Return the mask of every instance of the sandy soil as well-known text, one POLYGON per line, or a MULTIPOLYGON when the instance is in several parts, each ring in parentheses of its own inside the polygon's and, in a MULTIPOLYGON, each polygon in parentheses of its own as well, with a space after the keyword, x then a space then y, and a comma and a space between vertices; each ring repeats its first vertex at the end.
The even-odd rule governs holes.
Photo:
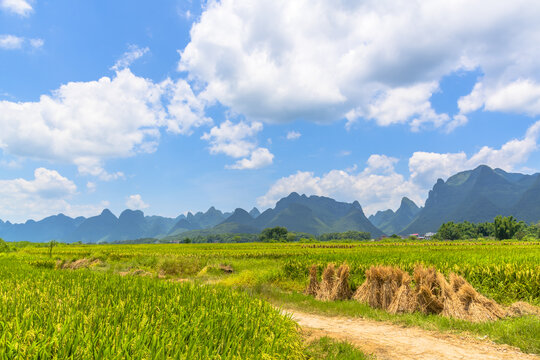
POLYGON ((513 359, 533 359, 540 360, 538 356, 524 354, 517 349, 509 346, 495 344, 487 340, 483 340, 472 336, 462 336, 429 331, 413 327, 403 327, 393 324, 364 319, 337 317, 330 317, 305 313, 294 310, 285 310, 285 312, 290 313, 295 321, 304 329, 309 336, 314 337, 328 336, 340 340, 346 340, 366 353, 375 355, 376 359, 399 359, 406 360, 467 359, 471 360, 482 359, 498 360, 513 359))

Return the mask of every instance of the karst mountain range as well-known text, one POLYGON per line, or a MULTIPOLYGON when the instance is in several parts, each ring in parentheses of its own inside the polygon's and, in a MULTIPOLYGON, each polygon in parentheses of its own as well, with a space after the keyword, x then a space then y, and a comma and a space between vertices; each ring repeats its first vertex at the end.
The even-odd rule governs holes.
POLYGON ((331 232, 342 232, 351 230, 369 232, 374 239, 384 235, 436 232, 441 223, 450 221, 459 222, 464 221, 477 222, 492 221, 496 215, 511 215, 528 223, 540 221, 540 173, 530 175, 506 172, 483 165, 472 170, 460 172, 445 180, 439 179, 430 192, 423 208, 407 198, 403 198, 399 208, 395 211, 388 209, 366 217, 359 202, 348 203, 321 196, 306 196, 294 192, 278 201, 274 207, 261 212, 256 207, 249 211, 239 208, 231 212, 223 212, 213 207, 204 212, 182 214, 175 218, 156 216, 145 216, 141 210, 125 210, 118 217, 106 208, 100 215, 88 218, 82 217, 72 218, 62 214, 50 216, 38 221, 31 220, 17 224, 0 220, 0 238, 10 241, 46 242, 53 240, 67 242, 100 243, 145 238, 170 239, 201 235, 222 234, 256 234, 269 227, 282 226, 291 231, 318 235, 331 232))

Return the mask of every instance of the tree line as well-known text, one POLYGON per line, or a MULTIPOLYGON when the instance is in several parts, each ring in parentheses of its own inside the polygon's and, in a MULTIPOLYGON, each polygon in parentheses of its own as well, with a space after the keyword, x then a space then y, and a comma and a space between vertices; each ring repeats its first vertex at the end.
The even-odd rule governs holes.
POLYGON ((493 222, 473 223, 466 221, 458 223, 450 222, 443 223, 438 230, 435 238, 442 240, 456 240, 463 239, 484 238, 488 237, 495 238, 499 240, 532 238, 536 239, 540 237, 540 222, 535 224, 528 224, 522 221, 518 221, 512 216, 504 217, 500 215, 494 218, 493 222))

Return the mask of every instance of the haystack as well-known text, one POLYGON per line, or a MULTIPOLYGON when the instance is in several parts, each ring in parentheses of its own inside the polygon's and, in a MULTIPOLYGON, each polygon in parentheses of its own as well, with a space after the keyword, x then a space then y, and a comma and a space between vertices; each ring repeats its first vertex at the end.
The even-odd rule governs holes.
POLYGON ((506 311, 506 316, 515 317, 530 315, 535 315, 540 316, 540 307, 535 306, 527 303, 519 301, 519 302, 514 303, 507 308, 506 311))
POLYGON ((344 264, 339 267, 337 271, 334 285, 331 296, 332 300, 345 300, 350 299, 352 295, 352 291, 349 284, 349 265, 344 264))
POLYGON ((319 289, 316 294, 316 299, 326 301, 332 300, 332 295, 334 287, 335 281, 335 267, 333 263, 328 264, 322 275, 322 280, 320 284, 319 289))
POLYGON ((421 265, 417 265, 414 270, 414 278, 416 285, 415 291, 416 295, 416 309, 426 314, 441 314, 448 317, 455 317, 462 318, 466 315, 460 301, 452 287, 441 273, 437 272, 434 267, 425 268, 421 265))
POLYGON ((83 259, 79 259, 71 261, 63 261, 57 262, 56 267, 60 269, 70 269, 75 270, 83 268, 89 268, 100 264, 102 262, 98 259, 94 259, 82 258, 83 259))
POLYGON ((317 265, 312 265, 310 269, 309 282, 308 286, 304 292, 307 296, 308 295, 316 296, 317 293, 320 287, 320 286, 317 275, 317 265))
POLYGON ((464 316, 452 316, 475 322, 499 320, 498 319, 505 317, 506 313, 503 307, 492 300, 487 298, 479 293, 462 277, 452 273, 450 276, 450 280, 454 291, 461 304, 465 314, 464 316))
POLYGON ((408 273, 404 272, 401 279, 401 285, 395 293, 394 297, 387 310, 389 312, 394 314, 399 313, 410 313, 415 311, 416 307, 415 297, 410 285, 411 278, 408 273))
MULTIPOLYGON (((493 321, 507 316, 540 315, 540 308, 523 302, 515 303, 505 310, 501 305, 477 292, 464 278, 453 273, 449 274, 449 281, 433 267, 426 267, 419 265, 415 267, 413 275, 415 286, 411 287, 411 278, 408 273, 396 267, 386 266, 372 266, 366 272, 366 280, 357 290, 352 297, 357 301, 366 303, 372 307, 386 310, 392 313, 407 313, 418 311, 427 314, 437 314, 447 317, 462 319, 474 322, 493 321)), ((342 265, 336 272, 333 264, 329 264, 323 273, 322 282, 318 283, 316 266, 312 266, 310 272, 310 281, 306 293, 315 294, 317 299, 326 301, 350 298, 351 292, 348 281, 349 269, 348 265, 342 265)))
MULTIPOLYGON (((388 309, 394 300, 399 289, 404 285, 410 283, 410 278, 407 273, 398 268, 389 266, 373 266, 366 271, 366 280, 357 290, 353 296, 357 301, 364 302, 375 308, 388 309)), ((405 289, 402 289, 402 295, 409 292, 405 289)))

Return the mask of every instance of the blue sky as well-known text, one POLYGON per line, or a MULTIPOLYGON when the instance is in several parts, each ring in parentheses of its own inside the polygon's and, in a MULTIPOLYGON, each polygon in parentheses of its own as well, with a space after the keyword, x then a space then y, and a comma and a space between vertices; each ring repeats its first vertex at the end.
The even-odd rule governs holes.
POLYGON ((356 3, 328 1, 160 1, 74 1, 0 0, 0 219, 18 222, 61 212, 71 215, 93 216, 106 207, 117 214, 127 207, 167 216, 215 207, 228 211, 237 207, 269 207, 292 191, 329 196, 345 201, 359 200, 367 214, 397 206, 404 195, 422 205, 436 180, 483 164, 526 173, 540 171, 540 155, 536 147, 540 133, 540 48, 540 6, 533 1, 494 4, 486 1, 422 1, 414 2, 368 1, 356 3))

